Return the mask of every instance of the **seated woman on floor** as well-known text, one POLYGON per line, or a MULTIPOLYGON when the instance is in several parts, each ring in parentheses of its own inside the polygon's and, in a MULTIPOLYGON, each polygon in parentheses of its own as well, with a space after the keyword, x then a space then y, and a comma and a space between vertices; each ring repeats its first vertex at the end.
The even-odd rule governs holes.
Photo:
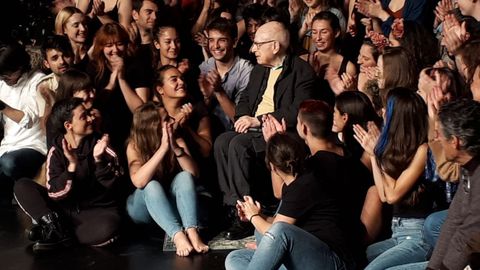
POLYGON ((130 135, 127 147, 127 156, 131 180, 137 189, 127 198, 127 214, 137 223, 148 223, 153 219, 175 242, 177 256, 187 256, 194 250, 199 253, 204 253, 208 251, 208 246, 204 244, 198 233, 197 197, 195 187, 195 178, 198 174, 198 168, 184 140, 173 132, 173 123, 171 118, 167 116, 164 110, 156 107, 153 103, 149 102, 141 106, 135 111, 130 135))
POLYGON ((21 207, 38 225, 33 228, 28 235, 29 239, 36 242, 33 246, 33 251, 39 251, 53 249, 70 245, 74 235, 78 243, 95 246, 101 246, 111 243, 117 234, 120 222, 120 216, 116 202, 111 191, 114 184, 122 173, 116 154, 109 146, 109 136, 106 134, 100 137, 95 134, 92 122, 93 118, 88 112, 83 104, 83 100, 79 98, 58 101, 54 106, 49 118, 53 127, 59 135, 54 141, 47 158, 47 181, 46 188, 27 178, 23 178, 16 183, 14 188, 16 199, 21 207))
POLYGON ((188 89, 183 76, 179 69, 170 65, 166 65, 161 67, 158 71, 154 92, 161 105, 169 116, 176 121, 173 125, 174 131, 182 136, 189 148, 193 157, 197 162, 211 155, 212 146, 211 125, 207 110, 203 102, 194 102, 191 97, 189 87, 188 89))

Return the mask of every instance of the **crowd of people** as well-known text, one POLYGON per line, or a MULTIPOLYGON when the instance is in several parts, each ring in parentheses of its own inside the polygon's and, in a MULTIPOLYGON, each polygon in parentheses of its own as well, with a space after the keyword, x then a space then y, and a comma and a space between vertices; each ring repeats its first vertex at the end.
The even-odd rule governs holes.
POLYGON ((35 252, 53 250, 76 243, 99 247, 114 243, 124 232, 123 225, 156 224, 173 240, 178 257, 210 250, 202 230, 223 234, 227 240, 238 240, 255 234, 256 241, 227 255, 225 269, 477 269, 480 265, 480 192, 480 117, 480 0, 269 0, 265 1, 89 0, 65 0, 52 2, 52 31, 36 46, 28 48, 13 37, 0 37, 0 107, 3 136, 0 146, 0 205, 7 208, 16 202, 33 221, 28 236, 35 252))

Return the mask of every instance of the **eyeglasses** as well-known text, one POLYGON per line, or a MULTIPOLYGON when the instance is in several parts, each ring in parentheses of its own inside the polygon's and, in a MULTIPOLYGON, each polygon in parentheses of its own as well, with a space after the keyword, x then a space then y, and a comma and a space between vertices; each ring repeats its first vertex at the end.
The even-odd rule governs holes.
POLYGON ((268 40, 270 41, 258 42, 253 42, 252 47, 256 47, 257 50, 260 49, 261 46, 268 43, 274 42, 277 40, 268 40))

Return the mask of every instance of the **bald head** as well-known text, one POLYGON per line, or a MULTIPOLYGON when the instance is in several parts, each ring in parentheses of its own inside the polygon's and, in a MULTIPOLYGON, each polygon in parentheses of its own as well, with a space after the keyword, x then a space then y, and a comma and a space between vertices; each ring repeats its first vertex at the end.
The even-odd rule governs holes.
POLYGON ((273 40, 277 41, 280 45, 280 54, 285 54, 290 44, 289 43, 290 40, 288 31, 282 23, 276 21, 272 21, 264 24, 256 31, 256 36, 261 38, 261 40, 273 40))

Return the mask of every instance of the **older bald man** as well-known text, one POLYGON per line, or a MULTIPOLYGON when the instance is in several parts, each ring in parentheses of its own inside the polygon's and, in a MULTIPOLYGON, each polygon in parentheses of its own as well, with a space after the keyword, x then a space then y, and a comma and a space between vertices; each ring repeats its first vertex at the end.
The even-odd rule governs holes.
POLYGON ((214 145, 214 151, 217 167, 219 185, 223 195, 223 201, 230 219, 234 221, 231 228, 226 231, 226 238, 231 240, 243 238, 253 233, 253 227, 247 223, 240 222, 235 206, 237 201, 242 199, 244 195, 252 195, 257 197, 265 191, 264 187, 270 187, 270 177, 257 178, 261 171, 268 173, 263 160, 265 148, 265 142, 261 132, 262 116, 270 114, 278 120, 285 119, 288 129, 295 130, 297 113, 299 105, 302 101, 313 97, 315 75, 310 65, 301 59, 289 53, 289 32, 282 23, 273 21, 263 25, 257 30, 251 50, 255 54, 258 64, 252 70, 247 88, 243 91, 236 109, 234 126, 236 131, 226 132, 218 137, 214 145))

